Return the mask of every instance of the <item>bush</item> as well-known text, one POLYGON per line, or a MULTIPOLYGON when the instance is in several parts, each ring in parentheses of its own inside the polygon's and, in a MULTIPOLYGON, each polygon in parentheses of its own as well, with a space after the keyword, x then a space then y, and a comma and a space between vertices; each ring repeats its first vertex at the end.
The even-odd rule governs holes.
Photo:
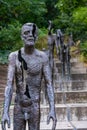
POLYGON ((0 33, 0 49, 3 50, 10 50, 14 48, 18 42, 19 40, 20 42, 20 32, 21 24, 17 21, 13 22, 12 24, 8 24, 8 27, 6 28, 7 27, 1 28, 0 33))
POLYGON ((85 41, 87 40, 87 7, 78 7, 80 8, 76 8, 73 12, 73 20, 74 28, 73 26, 74 31, 73 29, 75 36, 79 37, 77 38, 84 42, 85 41))
POLYGON ((42 28, 38 30, 38 40, 36 42, 35 47, 41 50, 44 48, 47 48, 47 30, 48 29, 42 28))
POLYGON ((10 52, 11 51, 6 50, 2 51, 4 50, 0 51, 0 63, 5 64, 9 63, 8 62, 8 56, 10 52))
POLYGON ((87 62, 87 41, 86 41, 80 45, 81 55, 83 61, 86 62, 87 62))
MULTIPOLYGON (((20 33, 21 24, 17 22, 13 24, 9 24, 8 27, 9 28, 3 28, 0 32, 1 43, 0 44, 0 63, 8 63, 8 56, 10 52, 18 50, 23 46, 23 41, 21 40, 20 33)), ((36 47, 37 48, 41 50, 42 50, 42 49, 47 47, 47 30, 44 28, 40 29, 39 30, 38 39, 35 45, 36 47)))

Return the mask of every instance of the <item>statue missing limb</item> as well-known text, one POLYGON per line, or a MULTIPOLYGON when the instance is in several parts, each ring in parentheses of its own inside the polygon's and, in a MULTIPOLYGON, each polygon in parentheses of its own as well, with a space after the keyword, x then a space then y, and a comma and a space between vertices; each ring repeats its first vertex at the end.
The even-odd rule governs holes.
POLYGON ((47 47, 48 45, 48 50, 49 54, 48 52, 49 63, 51 72, 52 79, 52 83, 53 83, 53 79, 54 67, 54 50, 56 37, 56 36, 57 35, 52 33, 53 25, 52 21, 50 20, 49 20, 48 33, 48 40, 47 47))
POLYGON ((56 45, 58 49, 58 52, 60 53, 57 53, 59 57, 60 62, 61 60, 62 68, 61 66, 62 70, 62 77, 64 78, 67 72, 67 78, 70 79, 70 61, 71 57, 70 52, 70 47, 74 45, 74 42, 72 38, 72 34, 70 35, 68 40, 66 44, 64 42, 64 36, 59 28, 58 30, 57 28, 56 35, 56 45))
POLYGON ((38 50, 34 47, 36 39, 37 39, 37 30, 38 32, 37 26, 33 23, 27 23, 22 26, 21 37, 24 42, 24 47, 19 50, 20 51, 12 52, 9 56, 9 63, 7 81, 7 85, 5 91, 5 96, 3 113, 2 118, 2 130, 6 130, 6 128, 5 126, 7 122, 9 128, 10 126, 10 120, 9 109, 12 97, 13 89, 14 86, 13 81, 15 77, 16 83, 16 94, 15 98, 14 109, 13 130, 25 130, 26 124, 27 121, 28 123, 28 130, 40 130, 40 99, 41 85, 41 81, 43 76, 45 77, 47 93, 49 101, 50 108, 47 120, 48 124, 50 120, 52 117, 53 123, 52 130, 55 130, 56 124, 56 117, 54 101, 54 92, 52 84, 52 80, 50 72, 49 64, 47 56, 44 52, 38 50), (24 72, 26 73, 26 77, 24 77, 24 72))

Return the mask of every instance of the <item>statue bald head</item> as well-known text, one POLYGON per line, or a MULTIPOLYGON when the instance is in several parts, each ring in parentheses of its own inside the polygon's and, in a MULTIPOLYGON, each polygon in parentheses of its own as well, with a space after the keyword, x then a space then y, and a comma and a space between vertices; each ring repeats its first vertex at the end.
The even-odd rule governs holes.
POLYGON ((38 29, 36 25, 37 24, 31 23, 26 23, 22 26, 21 33, 21 37, 24 42, 24 44, 29 45, 34 45, 36 40, 38 36, 38 29))

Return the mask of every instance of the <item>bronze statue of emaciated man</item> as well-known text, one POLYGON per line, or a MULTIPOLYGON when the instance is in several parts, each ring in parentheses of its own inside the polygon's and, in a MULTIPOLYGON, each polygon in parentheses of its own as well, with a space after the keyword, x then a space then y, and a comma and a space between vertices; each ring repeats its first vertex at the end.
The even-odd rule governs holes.
POLYGON ((7 83, 5 91, 5 96, 3 113, 2 118, 2 130, 4 130, 6 129, 5 125, 8 124, 8 127, 10 127, 10 122, 9 109, 12 97, 13 89, 14 85, 13 82, 15 77, 16 85, 16 93, 14 105, 14 109, 13 126, 13 130, 25 130, 26 128, 26 120, 28 123, 28 130, 40 130, 40 99, 41 85, 41 81, 44 76, 46 83, 47 95, 48 95, 50 110, 49 108, 49 113, 47 119, 48 124, 50 120, 52 117, 53 123, 52 130, 55 130, 56 124, 56 117, 54 99, 54 92, 52 82, 51 73, 50 75, 49 61, 47 55, 43 52, 36 49, 35 48, 35 42, 37 38, 38 29, 36 25, 33 23, 25 23, 22 27, 21 33, 21 37, 24 42, 24 47, 22 48, 18 51, 12 52, 9 56, 9 63, 8 70, 7 83), (25 72, 25 76, 24 74, 25 72))

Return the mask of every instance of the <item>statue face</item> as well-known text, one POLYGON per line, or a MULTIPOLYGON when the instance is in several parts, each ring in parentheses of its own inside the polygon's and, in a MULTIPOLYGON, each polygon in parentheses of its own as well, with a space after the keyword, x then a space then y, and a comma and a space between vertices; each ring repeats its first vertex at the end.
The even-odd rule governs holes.
POLYGON ((59 38, 63 35, 60 29, 57 29, 56 32, 57 37, 59 38))
POLYGON ((24 42, 25 45, 29 46, 33 46, 35 43, 35 41, 37 37, 37 28, 35 24, 33 23, 27 23, 23 25, 22 30, 21 37, 24 42))

